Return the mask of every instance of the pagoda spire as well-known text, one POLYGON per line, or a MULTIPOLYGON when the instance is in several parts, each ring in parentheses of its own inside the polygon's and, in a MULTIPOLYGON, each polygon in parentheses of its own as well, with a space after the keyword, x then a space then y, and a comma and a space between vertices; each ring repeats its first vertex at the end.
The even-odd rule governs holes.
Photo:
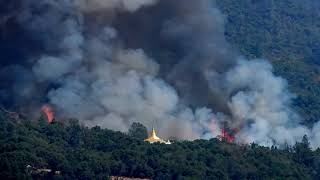
POLYGON ((169 141, 165 141, 158 137, 156 133, 156 131, 154 127, 154 125, 152 125, 152 131, 150 135, 151 136, 144 140, 145 141, 150 143, 154 143, 157 142, 167 144, 171 144, 171 142, 169 141))
POLYGON ((156 133, 155 128, 152 128, 152 137, 157 137, 156 133))

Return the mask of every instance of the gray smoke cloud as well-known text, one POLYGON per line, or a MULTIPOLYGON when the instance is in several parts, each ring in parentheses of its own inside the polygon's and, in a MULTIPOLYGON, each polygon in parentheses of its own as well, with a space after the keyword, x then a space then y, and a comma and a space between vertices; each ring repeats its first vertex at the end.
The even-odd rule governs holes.
POLYGON ((89 0, 77 0, 74 2, 81 10, 86 11, 94 11, 106 9, 109 10, 117 10, 133 12, 137 11, 140 8, 145 6, 149 6, 154 4, 159 0, 89 0))
MULTIPOLYGON (((318 123, 311 130, 300 124, 301 118, 289 106, 294 95, 288 92, 287 81, 274 75, 272 67, 268 61, 259 59, 248 60, 240 56, 224 39, 224 17, 210 0, 201 0, 186 2, 182 0, 109 0, 44 0, 40 2, 35 0, 14 0, 7 5, 4 14, 9 16, 3 24, 8 29, 14 29, 18 32, 23 32, 25 36, 17 37, 17 42, 32 42, 26 51, 22 48, 25 44, 16 44, 22 56, 13 61, 6 59, 1 63, 3 67, 0 71, 4 80, 1 84, 0 99, 4 105, 10 98, 13 105, 24 111, 39 110, 42 104, 48 103, 52 105, 59 116, 66 118, 77 118, 84 124, 91 127, 97 125, 114 130, 127 131, 132 122, 141 122, 150 128, 155 121, 161 136, 185 139, 211 138, 221 134, 221 130, 226 126, 234 131, 238 143, 255 142, 266 146, 287 144, 292 145, 306 134, 310 137, 312 146, 319 147, 320 137, 318 123)), ((3 41, 10 40, 14 35, 2 37, 3 41)))

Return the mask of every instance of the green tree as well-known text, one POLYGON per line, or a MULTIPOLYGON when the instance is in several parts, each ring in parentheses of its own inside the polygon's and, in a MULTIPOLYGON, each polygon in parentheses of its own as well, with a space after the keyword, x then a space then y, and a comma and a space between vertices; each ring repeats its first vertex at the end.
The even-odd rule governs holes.
POLYGON ((299 163, 301 163, 307 166, 311 166, 313 164, 314 156, 313 158, 313 153, 310 147, 310 144, 307 135, 305 135, 300 143, 299 142, 295 144, 294 149, 294 159, 299 163))
POLYGON ((129 136, 133 137, 137 139, 142 140, 146 139, 148 136, 147 128, 142 124, 140 123, 134 122, 130 127, 128 132, 129 136))
POLYGON ((68 141, 70 145, 75 146, 79 146, 81 144, 82 136, 82 129, 80 125, 79 126, 79 121, 77 120, 71 119, 69 123, 70 123, 69 128, 68 126, 67 130, 69 134, 69 139, 68 141))

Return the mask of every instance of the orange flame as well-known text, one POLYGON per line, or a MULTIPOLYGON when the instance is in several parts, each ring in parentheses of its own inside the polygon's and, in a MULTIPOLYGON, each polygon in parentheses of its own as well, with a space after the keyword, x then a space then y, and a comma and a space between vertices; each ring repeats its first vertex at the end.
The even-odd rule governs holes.
POLYGON ((221 134, 221 140, 225 141, 229 143, 231 143, 235 142, 235 137, 234 136, 229 134, 225 129, 222 129, 221 134))
POLYGON ((52 108, 50 106, 46 105, 42 107, 42 110, 43 112, 46 116, 49 123, 52 123, 54 120, 54 112, 52 108))
POLYGON ((232 129, 226 128, 226 124, 224 124, 224 128, 220 128, 217 122, 218 122, 217 118, 214 116, 213 116, 210 123, 209 127, 211 131, 211 133, 213 137, 217 137, 222 141, 228 142, 229 143, 233 143, 235 142, 235 138, 234 134, 238 132, 238 129, 232 129))

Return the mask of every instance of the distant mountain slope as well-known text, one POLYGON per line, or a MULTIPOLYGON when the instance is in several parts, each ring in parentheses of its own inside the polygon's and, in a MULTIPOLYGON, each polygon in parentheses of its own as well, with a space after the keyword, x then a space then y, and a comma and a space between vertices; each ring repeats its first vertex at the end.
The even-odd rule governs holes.
POLYGON ((275 72, 287 79, 292 90, 297 96, 294 105, 306 120, 305 123, 311 125, 320 119, 320 37, 320 3, 316 0, 258 0, 215 0, 227 18, 226 27, 226 36, 229 42, 231 42, 235 48, 239 49, 241 53, 249 57, 260 57, 269 59, 274 65, 275 72))

